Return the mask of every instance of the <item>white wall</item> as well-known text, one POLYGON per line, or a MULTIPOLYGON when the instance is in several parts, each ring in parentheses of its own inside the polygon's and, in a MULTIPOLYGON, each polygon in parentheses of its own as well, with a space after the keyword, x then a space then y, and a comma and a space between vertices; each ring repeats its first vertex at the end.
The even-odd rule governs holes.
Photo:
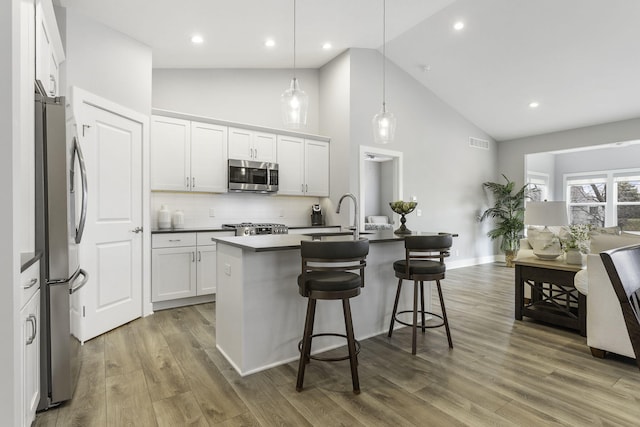
POLYGON ((65 44, 66 61, 62 65, 62 74, 67 77, 62 83, 65 88, 76 86, 116 103, 149 116, 151 107, 151 95, 152 63, 151 48, 80 13, 72 8, 67 9, 57 9, 57 16, 61 18, 59 25, 67 27, 61 29, 62 37, 65 44))
POLYGON ((500 142, 498 144, 498 171, 505 174, 519 185, 523 185, 525 176, 524 165, 524 159, 526 154, 547 152, 575 148, 593 146, 640 139, 640 118, 574 129, 500 142))
MULTIPOLYGON (((283 128, 280 103, 280 96, 289 86, 293 71, 286 69, 153 69, 153 108, 158 108, 219 119, 276 128, 283 128)), ((318 134, 318 70, 302 69, 296 72, 301 87, 309 97, 309 105, 307 125, 301 132, 318 134)))
MULTIPOLYGON (((496 145, 487 134, 468 121, 413 78, 389 61, 387 67, 387 109, 397 116, 396 140, 386 148, 404 152, 403 200, 408 200, 410 196, 416 196, 422 213, 421 218, 414 213, 407 217, 407 226, 413 230, 458 232, 460 236, 455 241, 454 256, 458 250, 457 258, 471 261, 493 256, 495 249, 486 237, 487 224, 476 223, 477 213, 486 206, 482 183, 496 178, 497 160, 496 145), (483 150, 469 147, 468 140, 470 136, 476 137, 490 141, 490 150, 483 150)), ((350 96, 350 141, 352 148, 345 168, 349 169, 351 182, 358 183, 358 145, 373 145, 371 120, 381 107, 381 77, 381 55, 377 50, 351 49, 350 96)))
POLYGON ((358 187, 352 187, 349 178, 349 161, 350 139, 349 134, 351 110, 350 73, 350 51, 346 51, 332 60, 321 68, 319 78, 320 94, 319 98, 320 106, 320 133, 331 137, 330 154, 330 197, 322 200, 325 223, 351 225, 353 216, 352 207, 342 209, 340 214, 335 213, 337 203, 341 195, 350 191, 357 195, 358 187))
POLYGON ((380 197, 380 191, 379 191, 381 180, 381 162, 369 161, 365 161, 364 164, 365 169, 364 172, 364 176, 367 183, 365 190, 365 200, 363 208, 363 213, 365 217, 371 215, 379 215, 381 202, 380 197))

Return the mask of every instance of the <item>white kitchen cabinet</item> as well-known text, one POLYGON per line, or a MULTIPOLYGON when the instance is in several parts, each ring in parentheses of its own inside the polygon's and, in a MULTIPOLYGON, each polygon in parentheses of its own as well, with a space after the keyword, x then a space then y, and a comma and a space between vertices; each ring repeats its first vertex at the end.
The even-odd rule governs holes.
POLYGON ((194 233, 170 233, 152 236, 152 301, 155 302, 196 296, 196 242, 194 233))
POLYGON ((60 64, 66 59, 53 8, 52 0, 36 0, 36 7, 35 18, 36 26, 36 36, 35 77, 48 96, 61 96, 59 68, 60 64))
POLYGON ((160 116, 153 116, 151 134, 151 190, 210 192, 225 192, 227 188, 227 127, 218 125, 160 116))
POLYGON ((328 197, 329 193, 329 142, 279 135, 277 143, 279 170, 279 186, 278 195, 294 195, 328 197))
MULTIPOLYGON (((214 240, 215 236, 221 234, 205 232, 197 232, 197 238, 197 295, 206 295, 215 293, 217 280, 216 275, 216 252, 217 246, 214 240)), ((230 236, 235 233, 229 233, 230 236)))
POLYGON ((275 163, 277 159, 276 152, 276 135, 271 133, 262 132, 246 129, 230 127, 228 139, 228 157, 231 159, 267 162, 275 163))
POLYGON ((234 232, 188 232, 184 233, 171 233, 153 234, 152 239, 152 301, 157 302, 214 294, 216 290, 216 247, 215 236, 233 236, 234 232))
POLYGON ((34 420, 36 411, 40 398, 40 292, 39 285, 40 263, 36 262, 21 274, 20 284, 21 288, 21 299, 22 307, 20 313, 22 325, 22 340, 20 364, 20 371, 22 375, 22 394, 21 398, 22 426, 30 426, 34 420))

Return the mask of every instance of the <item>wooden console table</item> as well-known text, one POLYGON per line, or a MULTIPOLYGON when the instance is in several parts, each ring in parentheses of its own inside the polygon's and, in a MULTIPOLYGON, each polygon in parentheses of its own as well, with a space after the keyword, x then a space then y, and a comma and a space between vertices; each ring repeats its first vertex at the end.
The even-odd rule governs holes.
POLYGON ((557 260, 543 260, 536 257, 528 257, 514 260, 515 268, 515 319, 520 320, 525 316, 556 325, 578 330, 582 336, 586 336, 586 296, 577 291, 574 285, 574 275, 584 267, 576 265, 566 264, 561 258, 557 260), (531 288, 531 297, 529 301, 525 301, 524 294, 525 284, 531 288))

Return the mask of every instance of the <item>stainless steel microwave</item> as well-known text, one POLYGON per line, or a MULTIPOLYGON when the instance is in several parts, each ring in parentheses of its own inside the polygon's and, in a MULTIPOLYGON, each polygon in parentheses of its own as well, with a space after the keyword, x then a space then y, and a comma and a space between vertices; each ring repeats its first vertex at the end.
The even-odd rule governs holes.
POLYGON ((278 164, 274 163, 228 159, 228 187, 229 191, 270 193, 278 191, 278 164))

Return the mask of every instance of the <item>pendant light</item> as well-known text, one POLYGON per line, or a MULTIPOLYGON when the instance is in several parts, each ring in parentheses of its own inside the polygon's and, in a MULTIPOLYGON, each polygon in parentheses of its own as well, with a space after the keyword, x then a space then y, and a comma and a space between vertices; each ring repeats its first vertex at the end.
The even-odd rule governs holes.
POLYGON ((296 0, 293 0, 293 76, 289 88, 282 93, 281 98, 281 104, 283 120, 285 126, 292 129, 297 129, 306 126, 308 103, 308 97, 306 93, 300 89, 299 83, 296 77, 296 0))
POLYGON ((386 60, 386 51, 385 47, 386 43, 386 0, 383 0, 383 34, 382 57, 382 109, 379 113, 375 115, 372 121, 375 142, 381 144, 386 144, 392 142, 394 136, 396 124, 396 119, 393 113, 386 111, 386 60))

